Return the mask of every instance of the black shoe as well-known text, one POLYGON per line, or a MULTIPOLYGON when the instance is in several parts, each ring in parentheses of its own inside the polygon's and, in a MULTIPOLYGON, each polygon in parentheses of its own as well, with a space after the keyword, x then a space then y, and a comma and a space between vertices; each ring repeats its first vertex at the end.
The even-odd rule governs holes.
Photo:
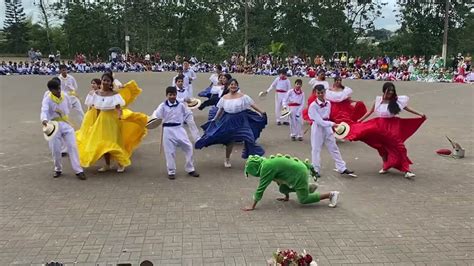
POLYGON ((168 179, 173 180, 175 179, 175 174, 168 174, 168 179))
POLYGON ((188 175, 195 177, 199 177, 200 176, 199 173, 195 172, 197 171, 191 171, 193 172, 189 172, 188 175))
POLYGON ((277 125, 280 126, 281 126, 281 122, 277 122, 277 125))
POLYGON ((62 151, 61 156, 64 157, 68 156, 68 153, 67 152, 63 152, 62 151))
POLYGON ((314 177, 319 178, 321 177, 319 173, 317 172, 315 172, 314 177))
POLYGON ((294 136, 292 136, 291 139, 292 141, 296 141, 296 137, 294 136))
POLYGON ((283 122, 284 125, 289 125, 289 122, 283 122))
POLYGON ((303 137, 298 137, 298 141, 303 141, 303 137))
POLYGON ((86 180, 87 178, 85 174, 83 173, 85 172, 79 172, 81 173, 77 173, 76 176, 81 180, 86 180))
POLYGON ((53 175, 53 178, 57 178, 62 175, 62 172, 60 171, 55 171, 53 175))
POLYGON ((355 172, 347 169, 346 169, 340 174, 352 174, 355 172))

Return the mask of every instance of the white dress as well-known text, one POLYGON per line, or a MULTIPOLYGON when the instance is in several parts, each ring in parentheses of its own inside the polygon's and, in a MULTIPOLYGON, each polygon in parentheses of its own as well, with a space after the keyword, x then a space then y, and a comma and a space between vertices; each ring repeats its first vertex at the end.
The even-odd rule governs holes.
POLYGON ((115 109, 117 105, 121 106, 125 106, 125 101, 119 93, 115 94, 111 96, 101 96, 96 93, 92 93, 94 94, 88 94, 86 98, 85 103, 87 106, 92 107, 92 105, 95 109, 102 110, 111 110, 115 109))
POLYGON ((221 108, 227 113, 238 113, 250 108, 254 103, 253 99, 251 98, 247 95, 243 95, 242 97, 234 99, 229 99, 221 98, 217 104, 217 108, 221 108))
POLYGON ((349 98, 353 92, 351 88, 347 87, 343 87, 345 88, 341 91, 337 91, 327 90, 326 93, 326 99, 332 102, 341 102, 349 98))
MULTIPOLYGON (((382 96, 377 96, 375 102, 375 107, 374 111, 377 116, 379 117, 386 118, 390 118, 395 116, 397 115, 392 114, 388 109, 388 103, 383 103, 382 100, 382 96)), ((408 104, 409 98, 408 96, 407 96, 402 95, 397 97, 397 103, 399 106, 402 111, 408 104)))

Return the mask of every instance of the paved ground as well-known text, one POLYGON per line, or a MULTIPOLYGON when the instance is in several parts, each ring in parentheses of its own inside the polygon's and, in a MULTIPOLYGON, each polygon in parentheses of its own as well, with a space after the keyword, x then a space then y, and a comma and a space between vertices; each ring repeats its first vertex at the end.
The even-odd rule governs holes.
MULTIPOLYGON (((185 177, 183 168, 179 168, 177 181, 169 181, 166 177, 164 156, 159 154, 159 130, 151 131, 133 157, 133 165, 123 174, 114 173, 98 174, 95 167, 87 170, 88 181, 80 181, 72 174, 68 162, 64 177, 52 179, 52 165, 47 144, 42 137, 39 116, 40 103, 48 77, 30 76, 0 77, 1 113, 0 162, 0 265, 15 264, 27 265, 55 261, 81 265, 133 263, 148 259, 159 265, 263 265, 276 248, 307 249, 322 265, 344 264, 463 265, 474 264, 473 204, 474 162, 472 155, 474 143, 474 85, 413 83, 397 83, 398 93, 411 95, 410 106, 427 114, 428 120, 407 143, 410 157, 415 163, 412 168, 417 175, 416 181, 408 181, 396 172, 383 176, 377 174, 381 163, 376 152, 362 143, 341 143, 340 149, 347 164, 360 175, 356 180, 342 177, 332 171, 333 164, 325 151, 323 155, 323 176, 320 190, 340 190, 342 194, 340 205, 335 209, 328 208, 326 202, 302 207, 293 198, 287 204, 275 201, 279 194, 276 186, 269 187, 255 212, 242 212, 240 208, 251 203, 251 196, 257 185, 257 178, 245 179, 243 173, 244 161, 239 158, 240 148, 235 151, 232 170, 223 168, 224 148, 216 146, 195 152, 196 165, 201 174, 199 179, 185 177), (466 159, 456 160, 437 156, 433 150, 449 146, 444 135, 451 136, 466 148, 466 159)), ((117 74, 121 81, 136 79, 144 91, 132 108, 150 114, 164 97, 164 88, 170 81, 172 74, 141 73, 137 74, 117 74)), ((261 141, 268 154, 287 153, 304 158, 310 157, 309 139, 299 142, 289 142, 287 127, 278 127, 272 123, 264 131, 261 141)), ((382 83, 370 81, 344 81, 355 90, 354 97, 370 103, 381 90, 382 83)), ((271 77, 237 76, 243 90, 254 97, 271 82, 271 77)), ((94 74, 77 74, 81 96, 85 95, 94 74)), ((271 98, 257 102, 273 117, 273 102, 271 98)), ((196 90, 206 87, 208 75, 198 75, 196 90)), ((196 111, 195 116, 199 125, 204 121, 207 113, 196 111)))

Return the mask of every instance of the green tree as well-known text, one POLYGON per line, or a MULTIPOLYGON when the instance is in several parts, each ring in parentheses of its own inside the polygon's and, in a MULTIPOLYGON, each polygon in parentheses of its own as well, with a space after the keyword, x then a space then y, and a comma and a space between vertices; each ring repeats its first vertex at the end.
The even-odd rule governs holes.
POLYGON ((6 8, 5 12, 4 31, 6 39, 4 48, 7 52, 14 53, 25 53, 28 49, 29 28, 26 20, 26 16, 20 0, 7 0, 5 2, 6 8))

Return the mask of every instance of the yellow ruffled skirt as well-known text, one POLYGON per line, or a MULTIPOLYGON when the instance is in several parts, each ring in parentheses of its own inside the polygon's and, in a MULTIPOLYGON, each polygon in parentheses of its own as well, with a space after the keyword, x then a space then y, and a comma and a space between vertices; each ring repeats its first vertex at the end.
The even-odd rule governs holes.
MULTIPOLYGON (((80 130, 76 131, 76 135, 80 161, 81 166, 86 167, 94 165, 104 154, 109 153, 114 161, 123 166, 129 166, 131 162, 130 158, 133 152, 139 145, 147 133, 146 126, 148 119, 148 115, 138 112, 134 112, 129 109, 124 108, 122 111, 122 119, 118 120, 118 114, 116 110, 106 111, 101 111, 91 108, 85 114, 80 130)), ((142 91, 137 85, 135 81, 129 81, 119 92, 124 99, 127 106, 135 100, 142 91)))

